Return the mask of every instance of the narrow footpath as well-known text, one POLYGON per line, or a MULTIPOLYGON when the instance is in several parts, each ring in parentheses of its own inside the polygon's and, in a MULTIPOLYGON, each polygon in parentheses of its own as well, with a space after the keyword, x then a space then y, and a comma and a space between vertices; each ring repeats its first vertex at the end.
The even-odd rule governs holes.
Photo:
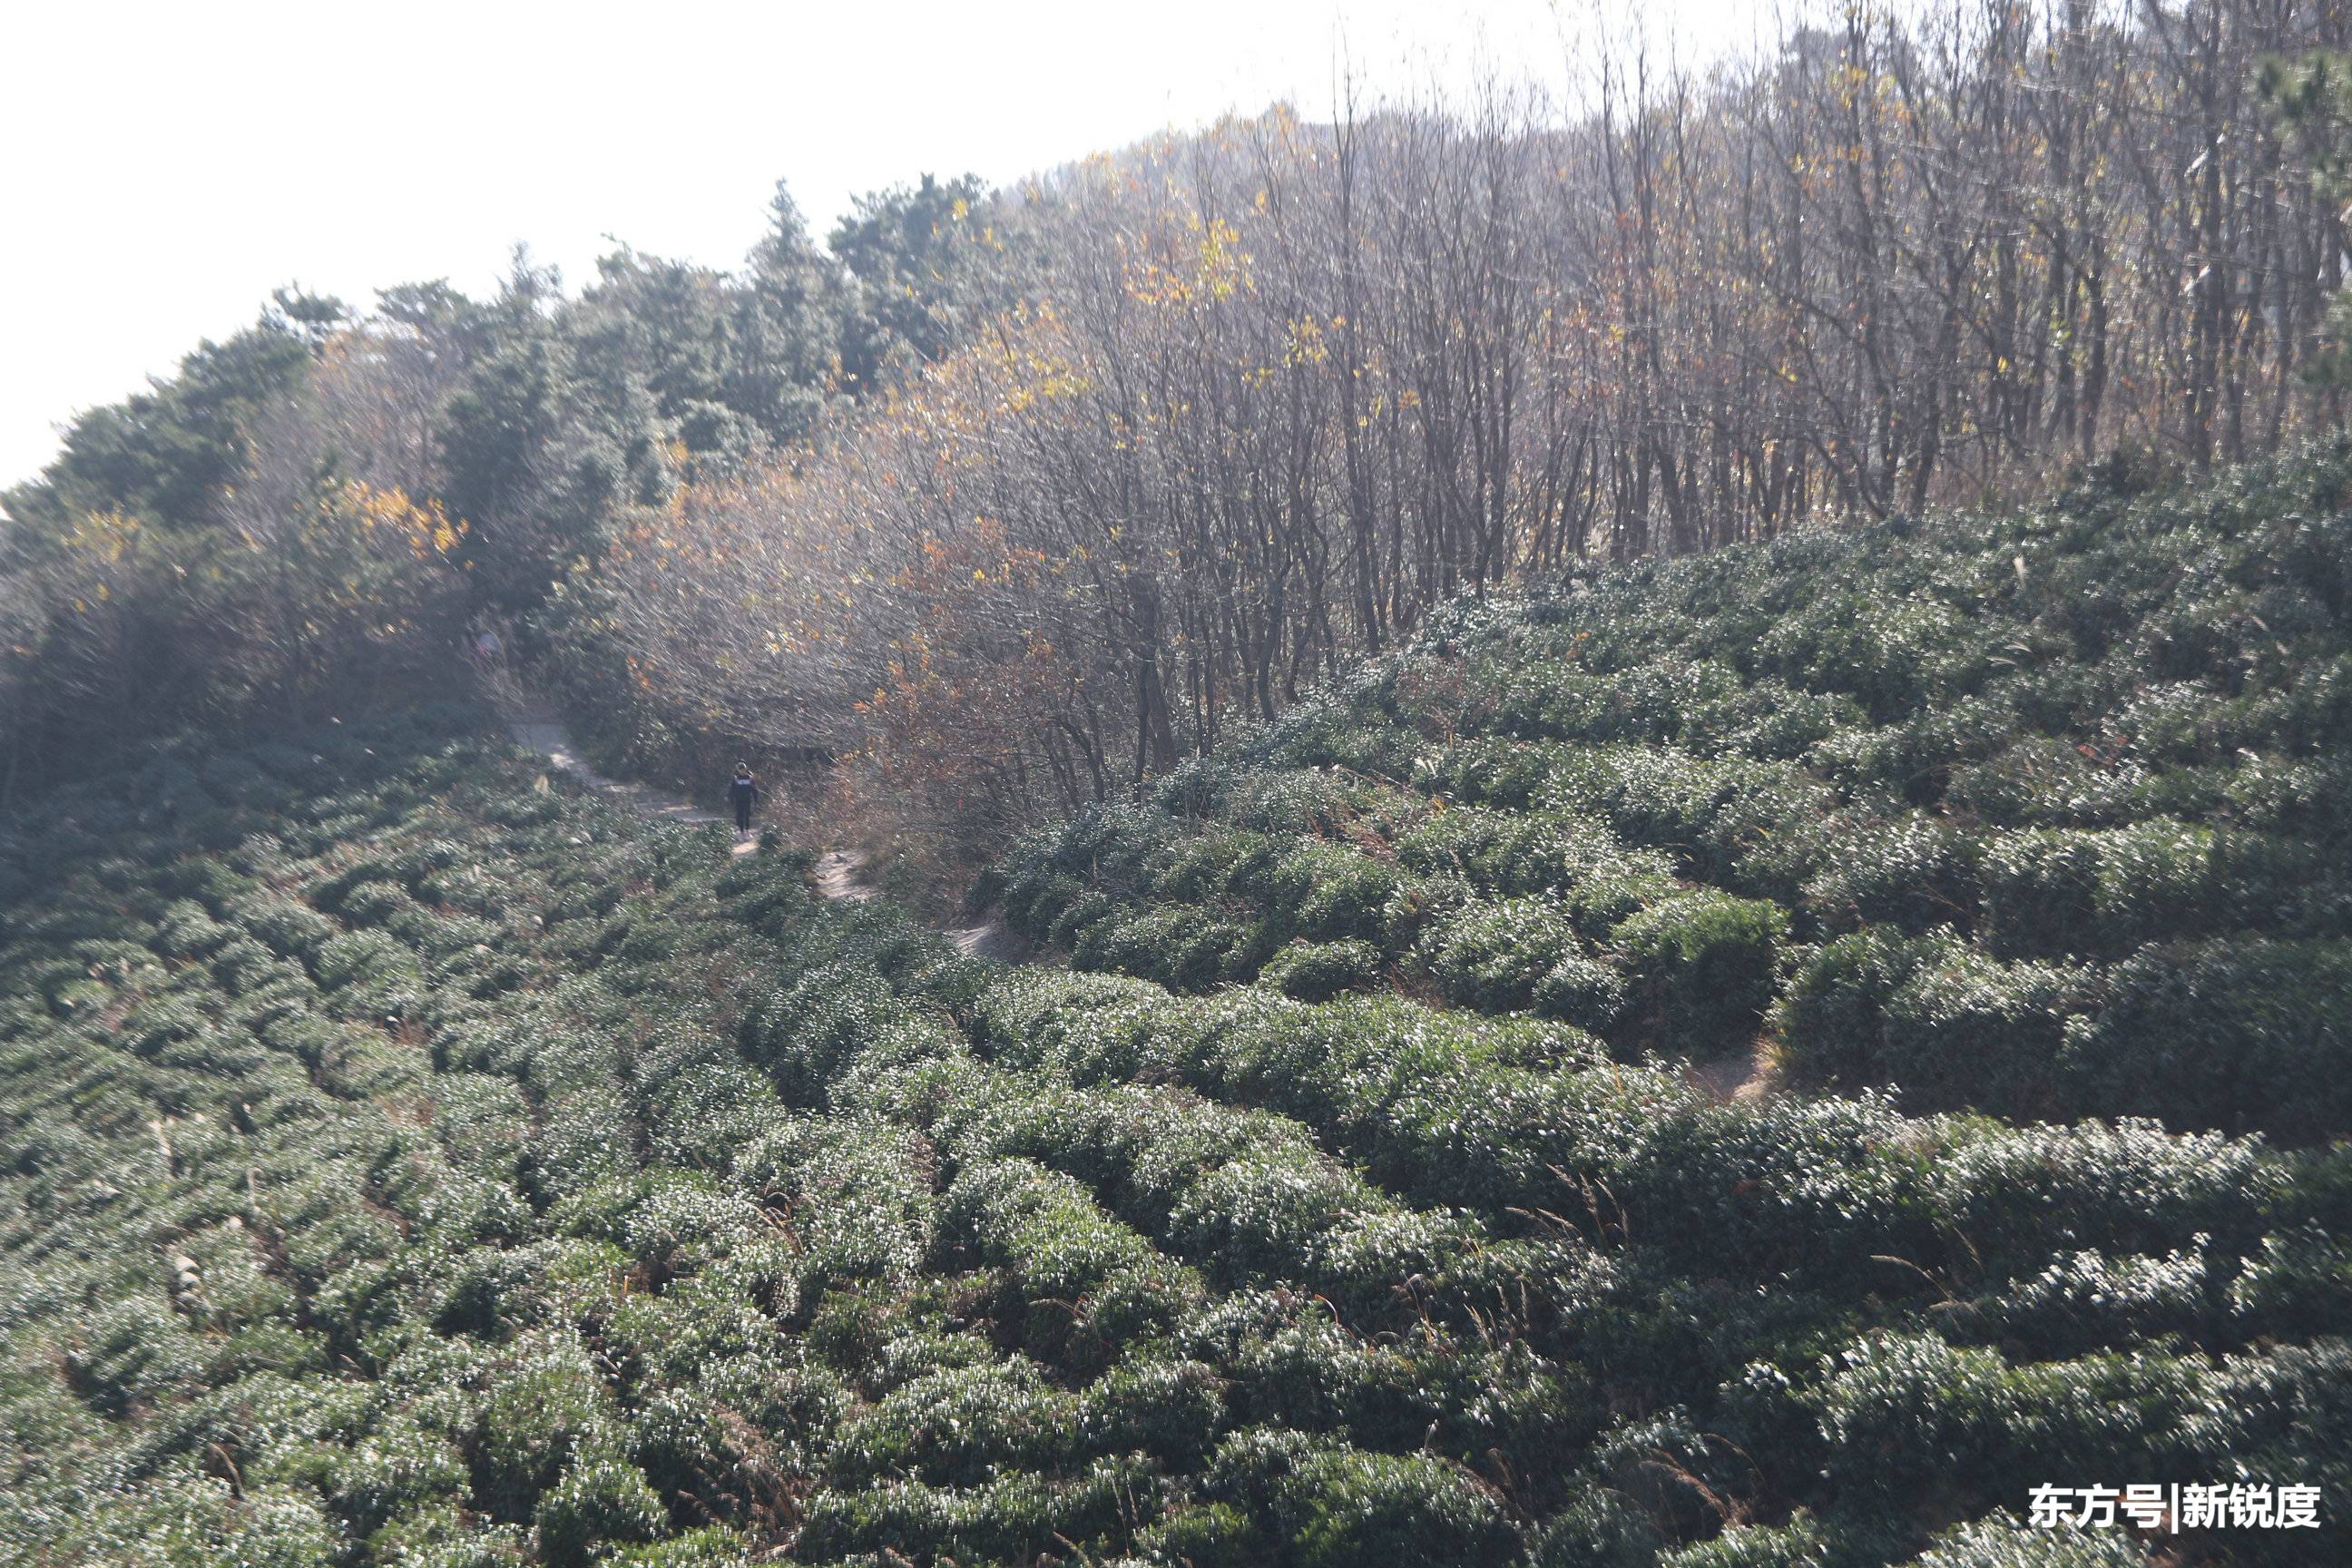
MULTIPOLYGON (((828 899, 861 901, 880 896, 880 891, 863 879, 864 857, 856 850, 834 849, 819 857, 811 877, 819 894, 828 899)), ((992 918, 975 926, 938 928, 962 952, 1007 963, 1022 963, 1028 956, 1028 943, 999 919, 992 918)))
MULTIPOLYGON (((544 756, 551 766, 587 790, 619 804, 649 819, 688 824, 719 824, 723 818, 691 803, 636 784, 613 780, 598 772, 583 759, 551 705, 502 672, 489 682, 497 704, 517 744, 544 756)), ((863 879, 864 856, 854 850, 836 848, 820 855, 811 877, 820 897, 859 903, 879 896, 879 890, 863 879)), ((1027 956, 1027 942, 994 918, 971 927, 942 928, 940 932, 966 953, 1017 963, 1027 956)), ((757 853, 756 840, 733 843, 730 853, 739 857, 757 853)))
MULTIPOLYGON (((651 819, 692 824, 720 824, 721 816, 641 784, 611 780, 585 763, 550 705, 504 675, 489 682, 516 743, 546 757, 551 766, 588 789, 651 819)), ((1684 1067, 1688 1079, 1721 1101, 1755 1102, 1772 1093, 1772 1068, 1761 1046, 1753 1052, 1684 1067)), ((882 896, 881 890, 865 879, 865 857, 855 849, 836 848, 822 852, 811 870, 812 884, 822 898, 860 903, 882 896)), ((1026 961, 1030 944, 996 917, 974 926, 938 928, 961 952, 1012 963, 1026 961)), ((739 857, 757 853, 755 840, 733 843, 730 853, 739 857)))
MULTIPOLYGON (((578 783, 583 788, 629 807, 639 815, 656 820, 690 824, 717 824, 723 818, 688 801, 670 797, 640 784, 612 780, 597 772, 581 756, 560 720, 535 693, 499 692, 499 704, 517 744, 545 756, 551 768, 578 783)), ((755 844, 736 843, 732 852, 739 855, 753 852, 755 844)))

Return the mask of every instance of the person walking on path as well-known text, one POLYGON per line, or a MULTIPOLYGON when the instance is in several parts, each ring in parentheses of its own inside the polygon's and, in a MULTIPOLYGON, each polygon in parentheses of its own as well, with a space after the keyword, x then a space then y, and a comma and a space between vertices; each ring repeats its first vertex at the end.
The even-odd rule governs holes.
POLYGON ((751 815, 754 805, 761 791, 747 762, 739 762, 728 791, 730 802, 734 807, 739 840, 751 831, 751 815))
POLYGON ((487 677, 495 669, 503 652, 502 641, 494 628, 485 626, 472 640, 469 650, 478 673, 487 677))

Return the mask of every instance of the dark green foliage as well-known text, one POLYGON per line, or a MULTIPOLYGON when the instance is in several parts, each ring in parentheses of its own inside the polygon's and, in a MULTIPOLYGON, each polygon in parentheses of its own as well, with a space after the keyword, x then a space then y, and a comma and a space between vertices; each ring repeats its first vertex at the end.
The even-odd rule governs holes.
POLYGON ((722 767, 716 738, 651 702, 618 638, 607 548, 690 482, 719 484, 809 439, 826 415, 898 386, 1029 295, 1040 262, 1028 237, 1045 203, 924 176, 918 185, 868 195, 820 249, 781 185, 749 264, 734 274, 617 247, 574 298, 520 248, 494 298, 472 300, 439 280, 385 289, 372 312, 283 289, 255 327, 198 348, 144 392, 75 418, 54 463, 6 494, 0 549, 0 795, 110 765, 137 765, 156 738, 250 722, 307 723, 448 682, 452 648, 470 619, 488 610, 510 630, 508 653, 564 705, 591 751, 608 759, 722 767), (354 481, 440 509, 455 570, 430 571, 352 516, 319 517, 354 481))
POLYGON ((1381 942, 1388 939, 1392 922, 1391 901, 1404 885, 1404 874, 1393 864, 1327 841, 1308 840, 1279 858, 1262 876, 1273 925, 1284 934, 1318 941, 1358 939, 1381 942))
POLYGON ((1916 813, 1895 819, 1833 827, 1829 864, 1805 885, 1804 900, 1823 925, 1842 931, 1858 925, 1892 925, 1914 931, 1955 921, 1968 922, 1976 905, 1974 847, 1967 836, 1942 821, 1916 813))
POLYGON ((1178 990, 1204 990, 1230 978, 1246 978, 1257 966, 1258 937, 1244 925, 1218 919, 1213 911, 1192 905, 1172 904, 1140 911, 1129 918, 1115 915, 1090 922, 1075 940, 1076 958, 1082 967, 1114 970, 1147 977, 1178 990))
POLYGON ((1390 1457, 1262 1428, 1238 1432, 1219 1450, 1206 1472, 1205 1483, 1213 1497, 1232 1500, 1269 1519, 1292 1560, 1305 1568, 1335 1568, 1365 1562, 1495 1564, 1511 1556, 1516 1538, 1493 1498, 1425 1456, 1390 1457))
POLYGON ((115 405, 92 410, 78 418, 67 433, 63 451, 39 479, 8 492, 5 510, 23 524, 61 532, 83 511, 120 510, 184 530, 207 521, 218 488, 237 477, 249 447, 251 417, 307 379, 311 355, 298 334, 266 318, 221 343, 205 342, 181 361, 176 376, 115 405))
POLYGON ((2328 487, 2326 464, 2103 512, 1959 521, 1641 567, 1518 603, 1471 605, 1239 750, 1191 763, 1145 805, 1102 810, 1025 841, 998 875, 1039 905, 1038 935, 1133 977, 1011 976, 979 994, 973 1037, 993 1068, 1038 1077, 1032 1110, 989 1110, 987 1144, 1090 1182, 1122 1220, 1200 1270, 1210 1294, 1171 1331, 1187 1355, 1223 1370, 1226 1435, 1194 1499, 1139 1535, 1136 1551, 1202 1563, 1297 1562, 1325 1541, 1298 1478, 1349 1479, 1345 1553, 1476 1557, 1475 1531, 1435 1547, 1405 1521, 1450 1520, 1451 1493, 1349 1456, 1487 1453, 1526 1561, 1683 1567, 2132 1560, 2123 1538, 2058 1538, 2011 1522, 2038 1480, 2091 1471, 2189 1480, 2282 1453, 2305 1475, 2330 1470, 2350 1206, 2336 1157, 2180 1129, 2263 1130, 2314 1146, 2352 1124, 2337 1051, 2347 814, 2331 804, 2342 737, 2321 737, 2341 628, 2277 584, 2292 658, 2252 657, 2212 580, 2275 581, 2259 485, 2328 487), (1178 931, 1214 921, 1279 937, 1256 991, 1181 998, 1153 984, 1178 931), (1895 1089, 1869 1099, 1722 1103, 1642 1052, 1706 1053, 1766 1046, 1781 1089, 1895 1089), (1396 1280, 1429 1323, 1507 1322, 1547 1370, 1349 1340, 1400 1310, 1396 1280), (1169 1103, 1169 1087, 1287 1119, 1288 1133, 1169 1103), (1404 997, 1330 1001, 1325 969, 1391 983, 1404 997), (1153 952, 1107 935, 1181 907, 1153 952), (1299 1322, 1282 1294, 1310 1285, 1337 1316, 1299 1322), (1553 1445, 1524 1447, 1508 1412, 1538 1408, 1553 1445), (1606 1035, 1616 1060, 1576 1030, 1492 1016, 1528 1010, 1606 1035), (1359 758, 1413 788, 1363 783, 1359 758))
POLYGON ((1780 948, 1790 930, 1786 913, 1775 904, 1717 894, 1702 894, 1657 904, 1627 919, 1613 931, 1613 950, 1643 1000, 1658 1009, 1662 1037, 1669 1048, 1705 1054, 1737 1047, 1753 1038, 1772 999, 1780 948))
POLYGON ((661 1500, 637 1468, 614 1455, 584 1455, 569 1467, 561 1479, 540 1498, 534 1515, 542 1556, 550 1564, 576 1564, 593 1561, 599 1548, 649 1539, 667 1531, 667 1516, 661 1500))
POLYGON ((2260 1256, 2251 1259, 2230 1288, 2231 1306, 2254 1334, 2305 1336, 2328 1332, 2352 1311, 2352 1247, 2314 1226, 2265 1237, 2260 1256))
POLYGON ((841 359, 853 387, 890 385, 942 353, 1014 303, 1023 290, 1019 255, 1005 240, 1021 243, 1021 215, 1015 203, 992 194, 975 174, 942 181, 926 174, 918 184, 865 195, 830 237, 830 248, 856 280, 855 308, 842 328, 841 359))
POLYGON ((1921 1109, 1969 1105, 2018 1115, 2047 1114, 2058 1106, 2059 1061, 2071 1017, 2082 1005, 2087 977, 2073 966, 2029 963, 2003 963, 1943 931, 1915 939, 1874 930, 1839 938, 1805 957, 1780 1004, 1777 1017, 1789 1073, 1801 1083, 1856 1089, 1875 1084, 1900 1084, 1921 1109))
POLYGON ((2101 870, 2097 835, 2081 830, 2039 828, 1995 835, 1987 841, 1982 867, 1984 915, 1989 943, 2005 958, 2035 953, 2069 954, 2095 952, 2103 944, 2097 911, 2101 870))
MULTIPOLYGON (((1574 928, 1555 905, 1537 898, 1517 898, 1491 902, 1474 900, 1464 905, 1426 930, 1421 940, 1423 959, 1451 1002, 1496 1012, 1522 1010, 1532 1005, 1538 986, 1566 963, 1582 959, 1574 928)), ((1564 986, 1573 988, 1573 975, 1564 978, 1564 986)))
POLYGON ((1546 1524, 1530 1551, 1530 1563, 1540 1568, 1639 1568, 1655 1563, 1666 1541, 1646 1510, 1616 1490, 1592 1488, 1546 1524))
POLYGON ((2143 1568, 2147 1560, 2138 1543, 2119 1532, 2057 1531, 2032 1528, 2011 1513, 1997 1513, 1946 1532, 1915 1560, 1918 1568, 2143 1568))
POLYGON ((2160 1116, 2175 1126, 2269 1127, 2289 1137, 2316 1138, 2338 1127, 2352 1109, 2343 1087, 2347 1056, 2340 1001, 2352 983, 2352 962, 2342 941, 2290 942, 2252 937, 2145 949, 2113 967, 1995 960, 1946 932, 1911 940, 1875 932, 1838 939, 1801 965, 1778 1014, 1790 1070, 1803 1081, 1843 1086, 1899 1082, 1925 1106, 1974 1105, 2012 1115, 2137 1114, 2160 1116))
POLYGON ((1379 949, 1359 939, 1329 942, 1297 942, 1279 951, 1260 968, 1259 980, 1297 1001, 1326 1002, 1346 992, 1367 989, 1380 982, 1382 961, 1379 949))
POLYGON ((2352 1019, 2345 1006, 2352 992, 2352 942, 2231 938, 2145 949, 2111 971, 2095 1015, 2071 1025, 2060 1065, 2062 1102, 2069 1108, 2159 1116, 2174 1126, 2269 1127, 2288 1139, 2316 1140, 2338 1134, 2352 1120, 2352 1019))
POLYGON ((1606 1034, 1615 1025, 1625 1005, 1628 988, 1622 974, 1607 963, 1571 953, 1562 959, 1536 982, 1532 994, 1537 1012, 1595 1034, 1606 1034))
POLYGON ((2012 1282, 2007 1290, 1976 1303, 1972 1313, 1957 1322, 1971 1334, 2020 1346, 2032 1355, 2047 1358, 2078 1355, 2103 1345, 2208 1338, 2212 1304, 2202 1258, 2183 1251, 2158 1258, 2132 1256, 2112 1258, 2095 1250, 2059 1259, 2030 1279, 2012 1282))
MULTIPOLYGON (((532 795, 497 751, 441 714, 302 736, 294 746, 197 758, 173 812, 84 841, 44 812, 0 830, 0 860, 47 866, 42 903, 10 901, 0 959, 9 994, 71 952, 90 994, 53 984, 55 1005, 1 1022, 11 1200, 0 1404, 20 1436, 48 1408, 39 1458, 21 1446, 0 1534, 52 1561, 126 1561, 168 1513, 179 1560, 346 1561, 363 1540, 509 1557, 530 1541, 543 1562, 586 1562, 670 1532, 673 1499, 735 1463, 717 1448, 636 1444, 604 1336, 635 1277, 641 1293, 679 1274, 678 1300, 729 1272, 772 1308, 793 1302, 791 1268, 754 1262, 775 1237, 755 1205, 702 1184, 650 1190, 607 1241, 579 1238, 591 1193, 626 1193, 634 1131, 674 1101, 659 1071, 635 1089, 614 1039, 644 1052, 728 1052, 729 1021, 706 983, 738 938, 709 905, 718 847, 699 838, 684 857, 637 841, 633 824, 532 795), (635 918, 661 941, 612 945, 602 973, 570 979, 548 959, 602 913, 564 910, 559 884, 578 877, 646 887, 635 918), (476 998, 470 978, 484 951, 514 961, 493 1010, 476 998), (29 1296, 15 1285, 33 1258, 58 1288, 29 1296), (202 826, 201 846, 178 836, 173 819, 202 826), (665 1456, 653 1479, 633 1449, 665 1456)), ((719 1297, 690 1318, 713 1350, 729 1342, 719 1297)), ((669 1376, 691 1381, 720 1364, 665 1344, 669 1376)), ((732 1336, 775 1354, 774 1332, 732 1336)))

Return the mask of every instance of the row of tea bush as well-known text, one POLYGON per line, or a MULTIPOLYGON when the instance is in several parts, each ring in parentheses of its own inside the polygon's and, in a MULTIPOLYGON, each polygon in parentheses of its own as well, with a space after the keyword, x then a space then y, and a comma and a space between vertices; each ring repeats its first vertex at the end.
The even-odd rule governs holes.
POLYGON ((1027 837, 977 889, 1026 935, 1084 969, 1129 973, 1190 993, 1253 983, 1303 1001, 1384 989, 1487 1014, 1532 1013, 1598 1034, 1622 1060, 1767 1050, 1787 1083, 1821 1088, 1894 1087, 1915 1110, 1974 1108, 2013 1118, 2151 1115, 2176 1128, 2258 1129, 2306 1143, 2352 1129, 2352 1024, 2339 1004, 2352 980, 2352 515, 2342 507, 2352 458, 2331 449, 2234 472, 2193 491, 2127 500, 2087 488, 2035 510, 1786 537, 1772 543, 1585 574, 1521 596, 1448 606, 1406 645, 1257 732, 1180 767, 1137 801, 1108 803, 1027 837))

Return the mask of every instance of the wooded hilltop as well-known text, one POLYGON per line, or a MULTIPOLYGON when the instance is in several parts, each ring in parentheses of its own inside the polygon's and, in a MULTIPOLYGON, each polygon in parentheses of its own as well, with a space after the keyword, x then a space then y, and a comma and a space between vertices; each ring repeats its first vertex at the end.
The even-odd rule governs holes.
POLYGON ((0 727, 16 790, 185 722, 305 717, 443 657, 464 624, 496 615, 606 761, 660 772, 703 766, 746 743, 853 752, 924 818, 982 842, 1164 769, 1411 630, 1444 596, 1591 562, 1683 554, 1806 526, 2027 494, 2092 465, 2195 471, 2338 425, 2343 194, 2336 178, 2344 16, 2326 5, 2227 3, 2173 7, 1984 4, 1910 17, 1854 6, 1790 29, 1773 51, 1692 75, 1622 50, 1591 59, 1580 110, 1498 85, 1470 102, 1355 104, 1327 123, 1276 110, 1087 160, 1002 191, 934 178, 865 199, 819 246, 780 189, 768 237, 733 274, 618 249, 576 297, 524 258, 488 301, 430 282, 386 289, 367 312, 288 289, 254 329, 191 354, 175 378, 77 421, 53 467, 10 494, 0 556, 0 727))

